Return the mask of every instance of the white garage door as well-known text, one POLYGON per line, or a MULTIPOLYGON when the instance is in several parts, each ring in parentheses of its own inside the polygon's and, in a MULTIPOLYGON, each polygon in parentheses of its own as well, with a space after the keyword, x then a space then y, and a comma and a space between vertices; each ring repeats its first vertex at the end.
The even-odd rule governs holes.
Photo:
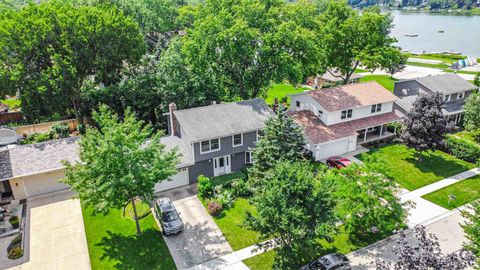
POLYGON ((54 173, 48 173, 37 175, 25 177, 22 179, 26 195, 26 199, 34 196, 41 195, 61 190, 69 189, 69 186, 65 184, 59 182, 60 179, 64 178, 64 172, 56 172, 54 173))
POLYGON ((166 181, 160 182, 155 185, 155 192, 158 192, 179 187, 184 186, 189 184, 189 177, 188 168, 184 168, 177 170, 177 174, 173 176, 172 177, 169 181, 166 181))
POLYGON ((349 150, 349 140, 348 138, 346 139, 340 140, 329 143, 323 144, 317 147, 316 159, 317 161, 323 159, 325 159, 329 157, 343 154, 348 152, 349 150))

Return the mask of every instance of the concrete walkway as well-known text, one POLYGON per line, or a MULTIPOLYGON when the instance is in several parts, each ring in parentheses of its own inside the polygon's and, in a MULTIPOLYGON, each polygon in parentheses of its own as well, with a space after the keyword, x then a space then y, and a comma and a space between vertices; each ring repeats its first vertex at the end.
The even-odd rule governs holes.
POLYGON ((404 202, 411 201, 415 204, 414 207, 409 210, 409 215, 407 219, 407 223, 409 227, 413 227, 420 224, 449 212, 448 210, 422 198, 425 195, 451 185, 463 180, 474 176, 480 174, 480 168, 475 168, 470 170, 469 170, 431 184, 413 191, 404 193, 400 197, 401 201, 404 202))
POLYGON ((91 270, 91 269, 81 207, 79 199, 72 199, 72 192, 68 191, 62 191, 28 200, 27 205, 27 222, 25 236, 25 248, 29 250, 29 257, 24 264, 8 269, 11 270, 22 270, 33 269, 37 270, 46 269, 50 270, 61 269, 91 270))

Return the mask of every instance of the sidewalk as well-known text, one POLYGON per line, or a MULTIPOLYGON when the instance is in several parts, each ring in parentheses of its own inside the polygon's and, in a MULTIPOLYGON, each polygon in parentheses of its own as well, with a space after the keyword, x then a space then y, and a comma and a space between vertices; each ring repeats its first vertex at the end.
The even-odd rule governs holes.
POLYGON ((465 179, 472 177, 480 173, 480 168, 475 168, 470 170, 469 170, 431 184, 416 190, 402 194, 400 197, 401 201, 404 202, 411 201, 415 203, 414 208, 410 209, 407 223, 409 227, 413 227, 416 225, 421 224, 436 217, 443 215, 450 211, 422 198, 425 195, 445 187, 449 186, 458 182, 465 179))

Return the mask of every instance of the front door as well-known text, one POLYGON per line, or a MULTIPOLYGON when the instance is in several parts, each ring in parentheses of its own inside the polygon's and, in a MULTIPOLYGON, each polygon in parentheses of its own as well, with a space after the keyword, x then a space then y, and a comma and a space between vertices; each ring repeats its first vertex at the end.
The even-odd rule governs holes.
POLYGON ((222 175, 223 174, 229 173, 231 172, 230 155, 225 155, 227 156, 218 157, 213 159, 214 172, 214 176, 222 175))

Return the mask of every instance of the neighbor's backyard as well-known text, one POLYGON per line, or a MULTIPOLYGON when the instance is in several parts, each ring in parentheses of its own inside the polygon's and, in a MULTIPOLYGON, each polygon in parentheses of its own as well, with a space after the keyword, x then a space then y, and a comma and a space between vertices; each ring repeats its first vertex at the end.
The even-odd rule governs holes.
POLYGON ((172 258, 159 230, 152 214, 151 214, 140 220, 140 224, 144 234, 136 236, 135 222, 130 219, 122 217, 122 210, 112 210, 106 215, 93 215, 92 209, 84 207, 82 210, 90 258, 92 269, 163 269, 167 270, 176 269, 175 265, 172 258))
POLYGON ((424 153, 417 153, 414 149, 398 144, 393 144, 378 148, 373 148, 367 153, 357 156, 366 163, 376 163, 385 169, 385 174, 405 188, 409 190, 414 190, 433 183, 440 180, 474 168, 474 164, 463 161, 441 151, 428 152, 424 153))

